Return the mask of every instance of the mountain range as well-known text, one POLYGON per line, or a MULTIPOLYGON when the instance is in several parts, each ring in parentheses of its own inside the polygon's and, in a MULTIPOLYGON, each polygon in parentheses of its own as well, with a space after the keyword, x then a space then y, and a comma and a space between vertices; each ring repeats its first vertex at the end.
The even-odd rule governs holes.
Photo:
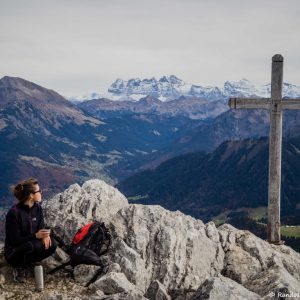
MULTIPOLYGON (((138 101, 113 101, 109 99, 96 99, 75 105, 54 91, 20 78, 5 76, 0 81, 0 159, 3 170, 0 175, 0 180, 3 186, 0 192, 1 204, 9 201, 9 185, 29 176, 39 177, 46 196, 60 191, 73 182, 82 182, 91 178, 101 178, 113 184, 141 170, 152 169, 158 166, 163 162, 175 156, 197 151, 211 152, 223 142, 230 139, 237 140, 268 135, 268 113, 263 111, 233 111, 228 109, 225 99, 214 100, 181 95, 178 99, 164 102, 152 96, 146 96, 138 101)), ((285 118, 285 136, 297 136, 299 131, 298 112, 289 112, 285 118)), ((173 77, 173 84, 180 84, 180 79, 173 77)), ((232 96, 237 94, 237 85, 234 90, 232 96)), ((161 83, 170 80, 166 77, 161 83)), ((246 96, 252 93, 248 90, 246 96)))
MULTIPOLYGON (((258 86, 245 79, 238 81, 226 81, 222 87, 212 86, 204 86, 188 83, 180 79, 174 75, 164 76, 159 79, 153 77, 149 79, 143 79, 137 78, 126 80, 120 79, 120 78, 113 82, 107 90, 99 91, 94 91, 86 95, 68 98, 71 100, 79 102, 88 100, 105 98, 107 99, 121 101, 137 101, 147 96, 151 96, 164 102, 174 100, 184 96, 188 98, 195 98, 205 99, 211 101, 218 101, 222 100, 226 102, 229 97, 237 97, 241 96, 246 97, 256 96, 263 97, 270 97, 271 85, 269 84, 258 86)), ((300 87, 289 83, 283 83, 283 96, 293 98, 300 96, 300 87)))
POLYGON ((176 116, 185 117, 195 120, 202 120, 214 118, 224 112, 228 110, 228 105, 223 101, 218 100, 214 101, 192 97, 181 96, 177 99, 164 102, 152 96, 147 96, 137 101, 120 101, 105 99, 105 98, 86 101, 79 103, 78 107, 92 115, 102 119, 108 119, 122 115, 137 114, 158 115, 166 117, 178 117, 176 116))

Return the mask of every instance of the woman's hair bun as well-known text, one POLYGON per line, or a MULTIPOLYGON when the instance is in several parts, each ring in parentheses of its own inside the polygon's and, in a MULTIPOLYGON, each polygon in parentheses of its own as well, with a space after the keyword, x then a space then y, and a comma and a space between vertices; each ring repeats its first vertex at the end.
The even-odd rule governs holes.
POLYGON ((25 188, 23 186, 20 182, 19 184, 17 184, 15 188, 17 189, 15 190, 21 191, 25 188))
POLYGON ((12 192, 15 197, 21 202, 25 202, 28 198, 31 193, 34 192, 34 185, 38 184, 38 182, 37 180, 33 178, 29 178, 29 179, 23 181, 12 187, 12 192))

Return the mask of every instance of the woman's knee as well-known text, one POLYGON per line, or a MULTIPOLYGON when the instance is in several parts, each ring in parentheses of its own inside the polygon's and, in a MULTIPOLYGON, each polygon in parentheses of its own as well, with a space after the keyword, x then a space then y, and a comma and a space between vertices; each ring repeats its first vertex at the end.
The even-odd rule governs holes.
POLYGON ((34 243, 34 248, 35 252, 40 253, 44 252, 46 250, 46 251, 51 253, 55 252, 55 251, 57 247, 57 245, 54 239, 51 236, 51 244, 47 250, 46 248, 45 250, 45 246, 42 241, 43 240, 35 240, 34 243))
POLYGON ((42 240, 38 239, 31 241, 32 244, 34 248, 34 252, 40 253, 39 252, 43 251, 44 247, 43 242, 42 244, 42 240))

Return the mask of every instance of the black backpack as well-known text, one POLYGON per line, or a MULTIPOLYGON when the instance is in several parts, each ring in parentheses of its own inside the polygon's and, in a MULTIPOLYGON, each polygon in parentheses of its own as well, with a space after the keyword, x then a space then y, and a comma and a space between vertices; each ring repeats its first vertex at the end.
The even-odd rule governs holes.
POLYGON ((80 264, 101 265, 100 256, 107 252, 111 242, 111 236, 107 227, 102 223, 96 221, 91 223, 87 224, 80 228, 74 236, 68 252, 69 252, 71 260, 70 262, 73 267, 80 264))
POLYGON ((70 261, 67 262, 49 271, 48 274, 52 274, 57 271, 69 265, 74 267, 80 264, 96 265, 101 267, 95 275, 89 282, 87 286, 94 281, 103 270, 103 266, 101 262, 100 256, 108 252, 109 247, 111 243, 111 236, 109 230, 103 222, 94 221, 85 225, 78 230, 74 236, 71 244, 68 248, 64 244, 58 237, 54 237, 70 256, 70 261))

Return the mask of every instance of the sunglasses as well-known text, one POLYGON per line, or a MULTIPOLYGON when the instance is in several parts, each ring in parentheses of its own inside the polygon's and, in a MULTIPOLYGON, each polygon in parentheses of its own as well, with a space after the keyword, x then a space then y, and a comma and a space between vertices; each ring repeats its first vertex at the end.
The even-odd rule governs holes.
POLYGON ((40 189, 31 193, 34 194, 38 193, 42 194, 42 190, 40 189))

